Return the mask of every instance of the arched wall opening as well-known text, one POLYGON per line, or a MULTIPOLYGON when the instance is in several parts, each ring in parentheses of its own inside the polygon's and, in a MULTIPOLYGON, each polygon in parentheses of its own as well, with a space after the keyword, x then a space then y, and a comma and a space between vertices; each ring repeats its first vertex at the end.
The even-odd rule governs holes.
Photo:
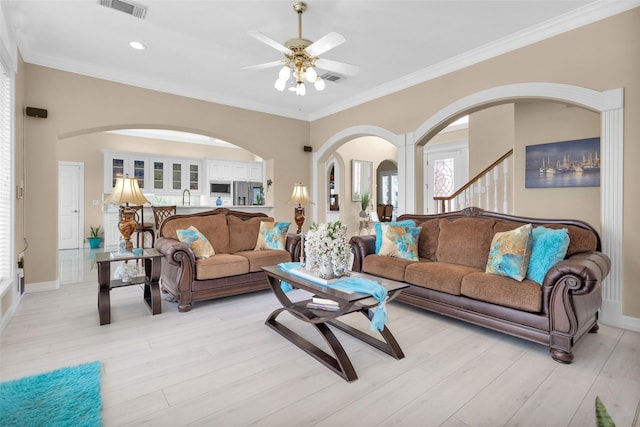
MULTIPOLYGON (((323 222, 335 217, 325 209, 324 201, 329 198, 326 172, 328 165, 334 157, 341 159, 341 166, 342 178, 337 186, 340 192, 340 220, 347 226, 350 233, 355 234, 358 229, 358 219, 357 214, 360 204, 352 200, 351 181, 351 159, 366 160, 373 160, 375 164, 372 171, 374 175, 378 164, 386 158, 396 158, 400 155, 398 148, 401 137, 383 128, 372 126, 359 126, 344 130, 335 135, 322 146, 320 150, 313 155, 312 168, 312 192, 318 202, 312 207, 312 221, 323 222), (343 154, 339 153, 340 148, 367 138, 378 148, 374 157, 364 151, 359 154, 352 154, 359 151, 352 149, 343 154)), ((375 190, 376 185, 374 176, 371 182, 375 190)))
MULTIPOLYGON (((236 145, 230 146, 218 146, 202 143, 205 139, 191 138, 187 134, 182 141, 166 139, 156 130, 166 130, 186 132, 192 135, 203 135, 213 139, 217 137, 199 129, 160 125, 122 125, 79 130, 64 134, 58 138, 56 146, 57 161, 74 161, 83 163, 85 167, 82 214, 83 218, 82 236, 89 236, 89 226, 101 225, 106 238, 107 226, 104 219, 104 207, 102 203, 105 194, 109 193, 106 188, 105 155, 110 152, 139 154, 160 160, 165 159, 189 159, 200 160, 201 166, 199 171, 201 188, 189 195, 188 201, 191 206, 213 206, 215 202, 211 199, 206 178, 207 159, 224 159, 238 161, 263 161, 258 155, 236 145), (149 136, 140 136, 109 132, 129 129, 145 129, 150 131, 149 136)), ((181 205, 180 195, 161 190, 157 192, 150 188, 142 190, 153 205, 181 205)), ((265 191, 266 199, 265 205, 273 206, 272 191, 265 191)), ((273 160, 265 160, 265 172, 272 166, 273 160)))
MULTIPOLYGON (((462 98, 442 108, 429 118, 413 132, 399 135, 375 126, 360 126, 348 128, 330 137, 313 158, 314 194, 318 194, 318 165, 323 163, 326 154, 349 139, 368 134, 381 136, 398 147, 398 178, 401 195, 399 199, 399 213, 416 211, 415 191, 416 147, 424 144, 449 124, 460 117, 488 107, 524 99, 538 99, 558 101, 576 105, 601 114, 601 195, 600 199, 602 250, 611 258, 612 267, 603 287, 603 304, 600 317, 604 323, 616 326, 622 326, 623 252, 623 146, 624 141, 623 114, 624 89, 600 91, 565 84, 533 82, 500 86, 480 91, 462 98)), ((314 218, 318 218, 318 211, 314 208, 314 218)))

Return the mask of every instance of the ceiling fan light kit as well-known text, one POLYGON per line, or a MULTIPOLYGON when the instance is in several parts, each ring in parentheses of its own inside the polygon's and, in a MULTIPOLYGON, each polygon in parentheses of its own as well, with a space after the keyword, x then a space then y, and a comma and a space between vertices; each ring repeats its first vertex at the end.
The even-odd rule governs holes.
POLYGON ((250 35, 284 54, 286 59, 244 68, 256 70, 282 65, 274 85, 276 90, 283 92, 292 76, 294 80, 294 85, 289 87, 289 91, 295 92, 298 96, 304 96, 306 92, 305 80, 309 83, 313 83, 316 90, 321 92, 325 87, 325 82, 318 74, 315 68, 318 61, 320 68, 346 75, 354 75, 358 70, 358 66, 318 58, 319 55, 347 41, 342 35, 334 32, 328 34, 315 42, 302 38, 302 13, 308 8, 305 2, 295 2, 292 7, 298 15, 298 37, 289 40, 283 45, 257 31, 249 31, 250 35))

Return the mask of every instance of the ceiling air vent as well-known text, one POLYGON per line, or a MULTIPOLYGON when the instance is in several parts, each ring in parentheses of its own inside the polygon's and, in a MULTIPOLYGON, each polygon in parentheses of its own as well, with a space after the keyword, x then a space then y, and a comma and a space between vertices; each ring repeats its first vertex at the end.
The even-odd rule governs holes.
POLYGON ((342 79, 342 77, 337 75, 332 74, 327 72, 320 76, 323 80, 328 81, 335 82, 342 79))
POLYGON ((130 1, 116 0, 98 0, 98 3, 103 6, 120 11, 138 18, 143 19, 145 18, 147 11, 147 7, 135 3, 130 1))

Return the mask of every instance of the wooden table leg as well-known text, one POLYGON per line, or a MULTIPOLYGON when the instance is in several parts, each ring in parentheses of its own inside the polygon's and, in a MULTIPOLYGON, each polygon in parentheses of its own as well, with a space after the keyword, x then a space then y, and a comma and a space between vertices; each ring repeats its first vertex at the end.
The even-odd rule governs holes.
MULTIPOLYGON (((327 323, 374 347, 398 359, 404 358, 404 354, 397 341, 386 325, 384 327, 382 331, 378 331, 384 339, 384 341, 378 339, 338 320, 332 320, 327 323)), ((359 311, 370 320, 372 319, 374 312, 370 309, 364 309, 359 311)))
POLYGON ((145 264, 145 273, 146 281, 144 287, 144 299, 146 303, 150 308, 153 316, 161 313, 161 295, 159 287, 159 280, 161 269, 161 259, 147 258, 144 260, 145 264))
POLYGON ((310 323, 320 334, 328 345, 334 355, 333 357, 304 338, 277 321, 276 318, 282 311, 289 311, 297 317, 303 320, 304 316, 300 311, 295 311, 284 307, 274 311, 266 320, 265 324, 273 329, 288 340, 348 382, 354 381, 358 378, 354 368, 347 354, 337 338, 325 323, 310 323))
POLYGON ((283 306, 271 313, 265 322, 265 324, 273 329, 312 357, 349 382, 356 380, 358 378, 354 368, 346 352, 335 335, 324 322, 319 322, 317 317, 310 311, 303 307, 299 307, 294 304, 282 290, 280 286, 280 280, 269 276, 268 279, 273 291, 277 298, 283 306), (331 350, 334 356, 332 356, 288 328, 276 320, 277 316, 285 310, 295 317, 313 326, 323 338, 331 350))
POLYGON ((108 324, 111 322, 110 313, 110 262, 98 263, 98 282, 99 286, 98 297, 98 308, 100 323, 100 325, 108 324))
POLYGON ((110 294, 108 290, 106 291, 100 290, 98 293, 98 309, 99 313, 100 325, 111 324, 110 313, 110 294))

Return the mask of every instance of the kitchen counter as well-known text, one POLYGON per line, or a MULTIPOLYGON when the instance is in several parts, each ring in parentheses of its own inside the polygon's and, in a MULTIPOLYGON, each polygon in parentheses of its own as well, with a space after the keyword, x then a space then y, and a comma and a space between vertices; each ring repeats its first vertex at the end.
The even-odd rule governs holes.
POLYGON ((200 205, 185 206, 177 205, 177 214, 185 214, 202 212, 219 208, 225 208, 233 210, 248 212, 260 212, 265 214, 270 215, 273 208, 273 206, 261 205, 224 205, 220 206, 200 205))
POLYGON ((274 206, 260 205, 224 205, 220 206, 212 205, 188 205, 190 206, 177 205, 177 210, 186 209, 212 210, 219 208, 225 208, 242 211, 242 210, 263 209, 272 209, 274 206))

